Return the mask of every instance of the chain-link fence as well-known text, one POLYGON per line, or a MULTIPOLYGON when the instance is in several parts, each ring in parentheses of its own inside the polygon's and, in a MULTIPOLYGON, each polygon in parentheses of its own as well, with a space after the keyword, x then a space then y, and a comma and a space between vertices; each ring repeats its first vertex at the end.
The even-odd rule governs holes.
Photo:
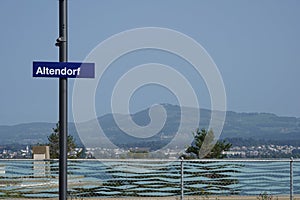
MULTIPOLYGON (((186 199, 209 198, 209 196, 237 196, 241 197, 246 196, 254 196, 258 198, 262 195, 284 196, 288 199, 293 199, 293 194, 300 194, 300 160, 294 160, 179 160, 174 161, 166 160, 68 160, 68 191, 69 199, 112 198, 138 198, 146 197, 150 198, 167 197, 173 197, 173 199, 186 199)), ((6 199, 19 198, 58 198, 58 181, 59 177, 57 160, 0 160, 0 198, 6 199)))

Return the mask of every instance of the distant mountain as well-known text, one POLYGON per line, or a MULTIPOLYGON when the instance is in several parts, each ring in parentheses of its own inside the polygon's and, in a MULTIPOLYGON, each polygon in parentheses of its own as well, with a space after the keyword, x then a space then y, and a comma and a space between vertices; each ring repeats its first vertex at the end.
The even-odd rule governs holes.
POLYGON ((222 138, 249 138, 271 140, 300 140, 300 118, 292 117, 280 117, 274 114, 266 113, 245 113, 227 112, 225 125, 223 131, 222 138))
MULTIPOLYGON (((22 144, 26 145, 39 144, 44 144, 48 142, 48 141, 47 137, 52 133, 52 129, 56 127, 56 123, 35 122, 37 123, 30 123, 14 125, 10 126, 0 125, 0 145, 13 144, 22 144)), ((75 127, 73 123, 69 123, 69 131, 71 135, 73 135, 78 143, 80 143, 80 140, 75 129, 75 127)))
MULTIPOLYGON (((300 141, 300 118, 292 117, 282 117, 268 113, 239 113, 228 111, 226 114, 226 119, 221 137, 222 139, 227 138, 235 138, 274 141, 300 141)), ((158 148, 169 143, 176 134, 181 118, 182 113, 187 119, 184 123, 188 125, 193 119, 191 116, 189 119, 189 112, 181 113, 181 108, 175 105, 163 104, 166 112, 167 118, 166 122, 160 131, 155 135, 145 138, 138 138, 127 134, 122 130, 117 125, 112 114, 105 115, 97 119, 102 129, 106 136, 110 141, 118 146, 123 147, 133 146, 136 147, 145 147, 158 148)), ((55 123, 44 123, 38 122, 32 123, 9 126, 0 126, 0 145, 16 143, 23 144, 47 143, 47 137, 55 126, 55 123)), ((129 116, 125 115, 118 115, 118 118, 122 121, 130 118, 137 124, 144 127, 150 123, 149 108, 129 116)), ((82 128, 84 135, 80 134, 81 137, 87 137, 87 141, 91 143, 95 142, 95 147, 98 141, 104 141, 105 138, 97 138, 96 128, 89 125, 93 123, 91 121, 83 125, 82 128)), ((198 127, 188 127, 186 134, 189 134, 197 128, 207 128, 211 117, 211 110, 200 109, 201 119, 198 127)), ((69 134, 73 135, 78 144, 82 144, 76 129, 74 123, 69 123, 69 134)), ((191 112, 196 108, 189 108, 191 112)), ((128 131, 135 132, 128 127, 128 131)), ((151 127, 153 130, 159 127, 151 127)))

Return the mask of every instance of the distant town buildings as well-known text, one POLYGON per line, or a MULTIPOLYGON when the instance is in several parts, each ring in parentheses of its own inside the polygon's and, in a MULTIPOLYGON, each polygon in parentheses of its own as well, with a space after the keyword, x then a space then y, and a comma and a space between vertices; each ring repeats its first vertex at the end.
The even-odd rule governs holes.
POLYGON ((225 153, 231 158, 285 158, 293 156, 294 157, 299 157, 300 147, 295 147, 291 145, 275 145, 271 144, 269 145, 249 146, 250 147, 244 146, 235 146, 230 149, 230 151, 226 152, 225 153))
MULTIPOLYGON (((177 159, 182 155, 183 151, 179 149, 167 149, 151 152, 147 149, 137 148, 124 149, 120 148, 112 149, 97 147, 95 148, 76 148, 70 153, 75 155, 79 152, 84 151, 82 158, 91 159, 97 158, 108 159, 115 159, 138 158, 146 158, 169 159, 177 159)), ((300 147, 296 147, 291 145, 277 145, 269 144, 271 145, 247 146, 234 146, 228 151, 223 153, 229 158, 287 158, 291 157, 298 158, 300 157, 300 147)), ((31 146, 27 146, 18 150, 13 150, 8 147, 0 149, 0 159, 31 159, 33 158, 31 146)))
POLYGON ((2 150, 0 150, 0 159, 11 159, 22 158, 27 159, 32 158, 32 151, 28 145, 23 149, 17 150, 18 151, 7 148, 2 150))

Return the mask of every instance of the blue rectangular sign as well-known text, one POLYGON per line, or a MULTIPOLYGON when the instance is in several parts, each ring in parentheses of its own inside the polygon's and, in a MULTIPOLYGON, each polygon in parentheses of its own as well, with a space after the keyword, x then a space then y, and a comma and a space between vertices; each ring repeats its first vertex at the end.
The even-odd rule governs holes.
POLYGON ((34 61, 33 64, 33 77, 38 77, 69 78, 94 78, 95 76, 95 63, 87 63, 67 62, 38 62, 34 61))

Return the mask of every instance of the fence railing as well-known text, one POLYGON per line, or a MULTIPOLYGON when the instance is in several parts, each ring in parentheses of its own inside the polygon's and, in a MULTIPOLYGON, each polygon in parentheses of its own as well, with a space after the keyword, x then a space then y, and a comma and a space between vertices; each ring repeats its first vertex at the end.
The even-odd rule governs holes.
MULTIPOLYGON (((289 196, 291 200, 293 199, 294 194, 300 194, 300 160, 287 159, 283 160, 182 160, 141 160, 137 159, 131 160, 84 160, 68 160, 68 194, 71 199, 77 199, 121 197, 164 197, 173 196, 181 199, 192 196, 205 196, 209 195, 228 196, 232 195, 249 196, 257 196, 264 193, 276 196, 289 196)), ((49 198, 58 196, 58 160, 12 160, 0 160, 0 198, 4 199, 19 198, 49 198)))

